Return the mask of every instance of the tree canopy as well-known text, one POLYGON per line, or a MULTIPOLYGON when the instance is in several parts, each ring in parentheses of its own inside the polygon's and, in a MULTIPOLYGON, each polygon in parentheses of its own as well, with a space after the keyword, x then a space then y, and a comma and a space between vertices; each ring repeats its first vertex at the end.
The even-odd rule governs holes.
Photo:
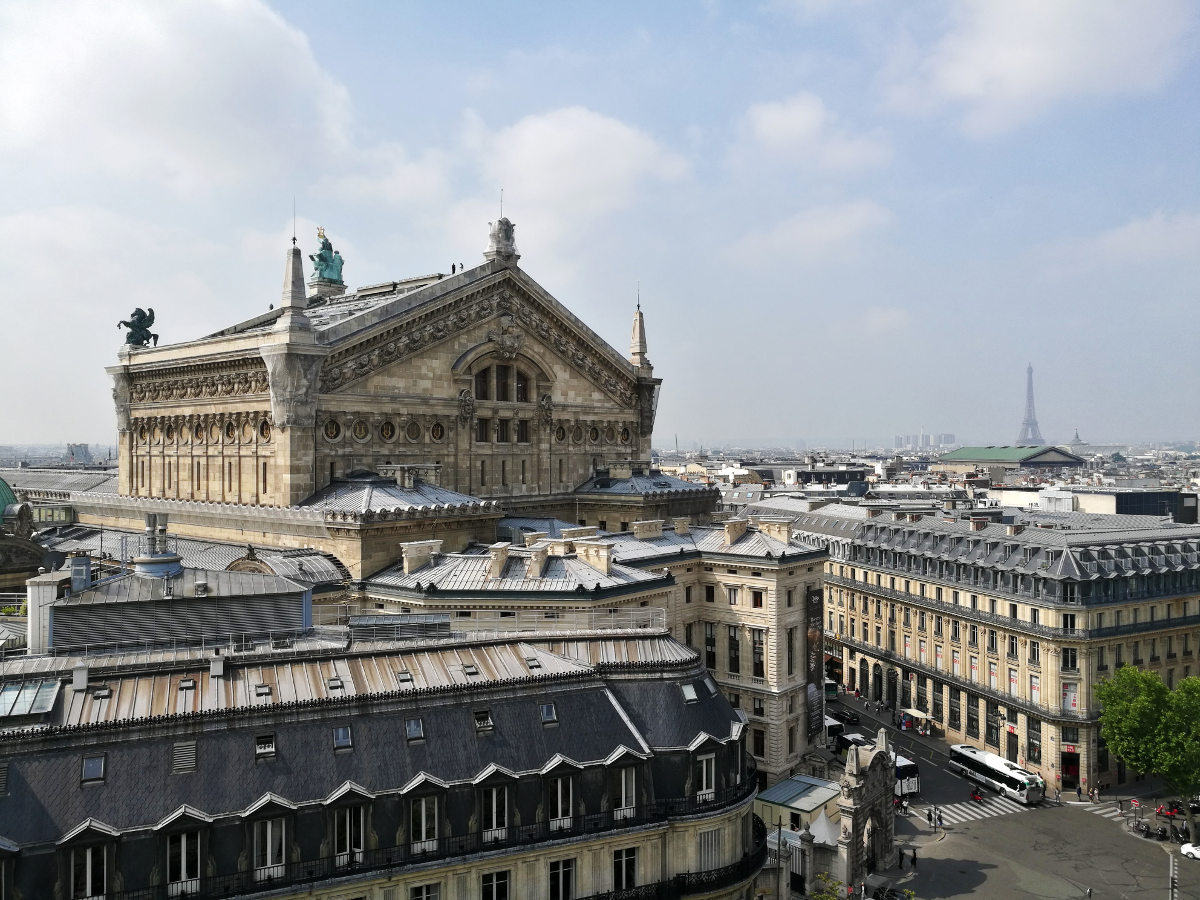
POLYGON ((1192 835, 1196 833, 1194 817, 1186 801, 1200 794, 1200 677, 1185 678, 1172 690, 1167 687, 1158 673, 1125 666, 1096 686, 1096 697, 1103 707, 1100 719, 1103 736, 1109 749, 1137 771, 1161 777, 1166 785, 1182 797, 1192 835))

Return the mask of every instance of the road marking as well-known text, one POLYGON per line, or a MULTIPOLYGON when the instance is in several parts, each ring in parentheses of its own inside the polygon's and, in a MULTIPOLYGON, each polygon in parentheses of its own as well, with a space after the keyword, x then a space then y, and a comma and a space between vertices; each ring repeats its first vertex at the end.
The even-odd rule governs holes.
POLYGON ((996 796, 987 798, 981 803, 971 801, 935 807, 941 813, 944 824, 961 824, 1014 813, 1027 812, 1032 808, 1007 798, 996 796))

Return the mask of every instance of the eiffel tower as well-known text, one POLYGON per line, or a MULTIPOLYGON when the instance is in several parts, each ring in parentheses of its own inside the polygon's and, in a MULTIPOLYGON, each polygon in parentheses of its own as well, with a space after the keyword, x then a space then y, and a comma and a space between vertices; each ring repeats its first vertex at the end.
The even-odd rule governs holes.
POLYGON ((1041 445, 1045 443, 1039 428, 1036 417, 1034 401, 1033 380, 1033 368, 1031 364, 1027 367, 1027 394, 1025 415, 1017 442, 1018 445, 1041 445))

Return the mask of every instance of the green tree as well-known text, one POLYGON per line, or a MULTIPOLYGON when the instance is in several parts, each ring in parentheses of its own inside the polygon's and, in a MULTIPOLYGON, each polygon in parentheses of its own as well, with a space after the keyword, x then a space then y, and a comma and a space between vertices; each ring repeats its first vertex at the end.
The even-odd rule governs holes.
POLYGON ((810 896, 814 900, 840 900, 843 896, 843 883, 827 873, 823 872, 816 874, 818 885, 810 896))
POLYGON ((1159 776, 1170 789, 1182 797, 1191 835, 1197 834, 1195 818, 1187 801, 1200 794, 1200 677, 1185 678, 1171 691, 1157 673, 1126 666, 1096 686, 1096 696, 1103 708, 1100 718, 1103 736, 1110 750, 1137 771, 1159 776))

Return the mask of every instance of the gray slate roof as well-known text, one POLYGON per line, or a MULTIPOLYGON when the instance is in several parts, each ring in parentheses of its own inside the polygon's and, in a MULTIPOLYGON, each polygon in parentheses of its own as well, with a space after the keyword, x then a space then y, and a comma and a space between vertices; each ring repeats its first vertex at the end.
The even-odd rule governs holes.
POLYGON ((491 501, 486 501, 418 479, 411 488, 401 486, 393 479, 368 472, 354 472, 335 481, 303 501, 300 506, 315 507, 325 510, 358 512, 455 506, 481 508, 487 505, 496 505, 491 501))

